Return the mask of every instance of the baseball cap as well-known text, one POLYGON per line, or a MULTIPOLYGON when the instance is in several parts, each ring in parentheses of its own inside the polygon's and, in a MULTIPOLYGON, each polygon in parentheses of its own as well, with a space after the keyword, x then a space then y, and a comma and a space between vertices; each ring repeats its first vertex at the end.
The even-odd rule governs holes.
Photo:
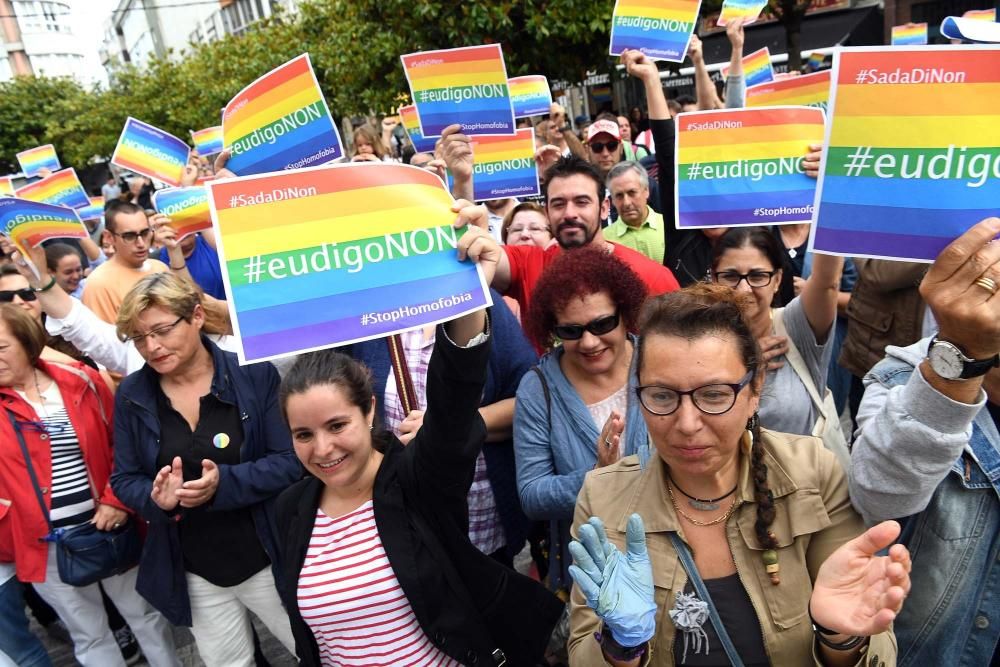
POLYGON ((608 134, 617 140, 621 139, 618 123, 603 119, 594 122, 589 127, 587 133, 587 142, 589 143, 597 134, 608 134))

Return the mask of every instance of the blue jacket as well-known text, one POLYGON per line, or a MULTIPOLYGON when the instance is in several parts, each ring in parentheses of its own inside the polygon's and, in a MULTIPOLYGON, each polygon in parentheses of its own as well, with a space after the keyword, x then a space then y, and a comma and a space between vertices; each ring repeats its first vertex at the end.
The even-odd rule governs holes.
MULTIPOLYGON (((156 406, 155 389, 159 375, 147 365, 124 379, 116 394, 114 428, 114 471, 111 478, 112 489, 122 502, 136 511, 149 525, 139 567, 136 589, 173 624, 191 626, 191 613, 176 521, 183 516, 165 513, 150 497, 153 480, 159 468, 157 464, 160 429, 156 406)), ((242 415, 244 434, 240 465, 219 465, 220 481, 210 505, 217 510, 250 509, 258 536, 273 565, 276 561, 275 528, 273 506, 278 494, 302 477, 302 469, 293 451, 289 432, 284 423, 278 403, 279 376, 273 366, 267 362, 240 367, 234 354, 223 351, 204 336, 202 341, 212 354, 215 368, 211 391, 219 400, 237 405, 242 415)))
POLYGON ((864 379, 868 386, 858 416, 859 428, 852 452, 850 480, 852 502, 869 522, 898 518, 904 526, 900 541, 908 546, 913 560, 912 588, 894 625, 900 667, 932 665, 978 667, 990 664, 1000 642, 1000 435, 983 399, 976 405, 957 404, 933 389, 915 369, 926 355, 929 338, 905 348, 887 347, 886 356, 864 379))

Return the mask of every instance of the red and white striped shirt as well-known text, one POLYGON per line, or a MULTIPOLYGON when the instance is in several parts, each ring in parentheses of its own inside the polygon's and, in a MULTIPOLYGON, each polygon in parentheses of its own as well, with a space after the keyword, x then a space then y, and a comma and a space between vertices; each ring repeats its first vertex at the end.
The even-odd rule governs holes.
POLYGON ((322 665, 350 667, 371 666, 456 666, 460 665, 440 651, 422 630, 390 565, 376 527, 372 500, 352 512, 334 519, 318 509, 308 549, 300 574, 297 593, 299 612, 316 637, 322 665))

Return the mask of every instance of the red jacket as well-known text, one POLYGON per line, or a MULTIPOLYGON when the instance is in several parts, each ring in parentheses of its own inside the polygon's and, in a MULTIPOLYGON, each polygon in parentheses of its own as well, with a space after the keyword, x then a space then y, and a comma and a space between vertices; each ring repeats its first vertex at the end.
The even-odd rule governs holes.
MULTIPOLYGON (((0 387, 0 464, 0 562, 15 562, 18 579, 25 582, 45 582, 48 543, 41 540, 49 531, 25 464, 17 436, 8 417, 8 411, 13 413, 18 422, 39 421, 34 409, 10 387, 0 387)), ((93 488, 99 493, 99 502, 129 511, 114 495, 109 484, 113 461, 112 440, 113 397, 98 373, 83 365, 75 365, 90 377, 90 383, 65 366, 38 360, 37 367, 51 377, 59 388, 70 420, 75 429, 93 488)), ((22 427, 21 430, 46 502, 50 507, 51 465, 51 450, 46 434, 35 429, 22 427)))

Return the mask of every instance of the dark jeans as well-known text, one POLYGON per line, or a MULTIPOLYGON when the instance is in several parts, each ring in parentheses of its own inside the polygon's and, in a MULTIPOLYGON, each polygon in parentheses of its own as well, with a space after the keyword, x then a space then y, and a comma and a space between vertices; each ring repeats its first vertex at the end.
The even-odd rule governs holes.
POLYGON ((20 667, 52 667, 52 664, 40 640, 30 630, 25 608, 22 586, 15 576, 0 585, 0 650, 20 667))

